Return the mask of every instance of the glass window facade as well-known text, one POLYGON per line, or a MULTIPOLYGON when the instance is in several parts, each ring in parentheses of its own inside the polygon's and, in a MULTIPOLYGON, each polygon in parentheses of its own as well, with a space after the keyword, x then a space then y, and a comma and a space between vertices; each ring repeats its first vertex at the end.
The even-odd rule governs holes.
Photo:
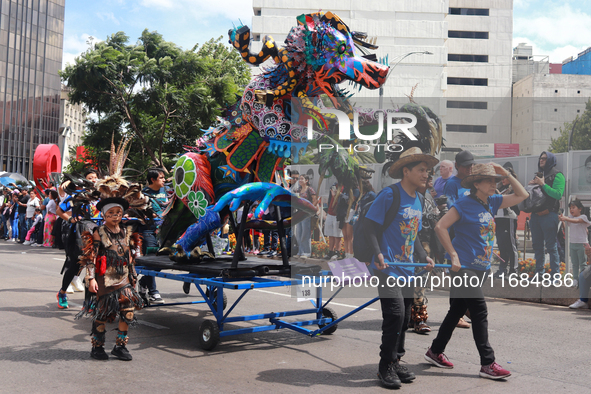
POLYGON ((65 0, 0 0, 0 138, 0 171, 19 172, 30 179, 32 175, 32 161, 37 144, 58 144, 58 138, 61 84, 58 73, 62 63, 65 0))

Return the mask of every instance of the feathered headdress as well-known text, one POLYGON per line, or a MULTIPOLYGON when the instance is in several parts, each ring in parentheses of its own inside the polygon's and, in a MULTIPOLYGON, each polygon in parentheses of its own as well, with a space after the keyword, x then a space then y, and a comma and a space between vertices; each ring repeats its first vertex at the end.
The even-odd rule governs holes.
POLYGON ((143 210, 147 208, 150 197, 144 196, 141 192, 141 186, 138 184, 131 184, 124 179, 122 175, 123 168, 129 153, 128 145, 132 138, 127 137, 122 140, 115 150, 114 137, 113 135, 111 144, 109 168, 110 175, 96 182, 95 187, 100 194, 100 199, 115 198, 123 198, 128 202, 130 207, 139 210, 143 210))

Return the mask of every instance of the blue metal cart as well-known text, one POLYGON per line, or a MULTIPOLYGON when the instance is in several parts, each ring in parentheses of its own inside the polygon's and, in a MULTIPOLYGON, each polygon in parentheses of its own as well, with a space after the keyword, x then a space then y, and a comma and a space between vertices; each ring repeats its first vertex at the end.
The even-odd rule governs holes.
MULTIPOLYGON (((342 288, 338 290, 324 303, 322 296, 322 287, 317 288, 316 298, 311 301, 313 307, 305 309, 238 316, 230 316, 238 304, 251 290, 277 287, 294 286, 303 283, 300 279, 285 278, 285 280, 256 276, 248 278, 208 277, 194 273, 178 273, 162 272, 158 269, 137 265, 136 270, 139 274, 169 279, 187 283, 195 284, 203 299, 196 301, 149 305, 155 307, 194 304, 207 304, 216 320, 207 319, 203 321, 198 330, 198 337, 200 345, 204 350, 211 350, 217 345, 222 337, 241 334, 283 329, 289 329, 313 337, 319 335, 328 335, 334 333, 338 327, 338 323, 377 301, 377 297, 339 318, 333 309, 328 306, 342 288), (267 324, 235 329, 226 329, 226 324, 235 322, 252 321, 265 319, 267 324), (238 290, 242 292, 226 312, 227 301, 226 290, 238 290), (311 318, 288 322, 282 319, 286 317, 312 315, 311 318), (318 329, 309 329, 304 326, 318 325, 318 329)), ((323 276, 329 272, 321 272, 323 276)))

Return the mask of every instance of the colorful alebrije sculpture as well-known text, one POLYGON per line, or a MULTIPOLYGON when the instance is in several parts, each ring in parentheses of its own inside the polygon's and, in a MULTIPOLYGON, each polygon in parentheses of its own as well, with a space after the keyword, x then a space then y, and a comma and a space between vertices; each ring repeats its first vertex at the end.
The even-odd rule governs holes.
MULTIPOLYGON (((336 14, 328 12, 300 15, 285 41, 285 47, 278 47, 271 37, 264 37, 261 50, 257 55, 250 52, 250 30, 246 25, 229 31, 230 44, 238 50, 245 61, 253 65, 258 65, 271 58, 275 64, 256 77, 247 86, 236 104, 226 109, 215 125, 206 130, 204 136, 197 141, 197 145, 179 159, 173 169, 175 195, 167 211, 160 233, 161 244, 173 251, 176 260, 186 260, 189 256, 199 259, 194 249, 203 243, 205 235, 221 225, 220 211, 224 217, 229 211, 238 209, 242 201, 261 201, 254 216, 259 219, 270 204, 289 205, 304 216, 315 213, 314 207, 273 183, 276 171, 289 158, 296 164, 308 147, 328 137, 337 119, 332 115, 320 115, 319 110, 325 107, 317 97, 323 95, 332 101, 333 106, 353 118, 351 105, 337 84, 348 80, 370 89, 379 88, 385 81, 390 67, 372 61, 376 56, 369 55, 357 56, 358 47, 373 49, 378 47, 364 41, 366 34, 352 31, 336 14), (313 141, 308 141, 307 119, 314 119, 316 133, 313 141), (297 107, 291 99, 300 103, 297 107)), ((334 174, 349 190, 357 186, 359 165, 356 157, 346 157, 337 152, 321 155, 321 180, 324 174, 334 174)), ((256 220, 250 226, 260 225, 256 220)))

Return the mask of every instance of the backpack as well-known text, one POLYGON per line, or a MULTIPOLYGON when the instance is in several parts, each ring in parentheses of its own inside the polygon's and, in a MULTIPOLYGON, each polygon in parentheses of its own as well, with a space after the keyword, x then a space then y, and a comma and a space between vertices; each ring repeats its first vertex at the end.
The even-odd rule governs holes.
MULTIPOLYGON (((375 200, 374 201, 368 202, 360 209, 359 217, 353 227, 353 245, 354 257, 361 262, 370 262, 373 257, 373 252, 370 241, 367 237, 368 231, 366 226, 375 225, 375 222, 368 223, 369 219, 364 218, 375 200)), ((384 222, 378 234, 378 240, 380 240, 382 234, 394 220, 400 207, 400 192, 396 184, 388 186, 393 191, 393 201, 391 206, 386 213, 385 216, 384 222)), ((421 193, 417 192, 422 207, 424 207, 424 197, 421 193)))
POLYGON ((517 205, 520 210, 527 213, 534 213, 543 211, 547 201, 547 197, 543 190, 541 186, 536 184, 537 185, 527 185, 525 190, 529 193, 529 197, 517 205))

